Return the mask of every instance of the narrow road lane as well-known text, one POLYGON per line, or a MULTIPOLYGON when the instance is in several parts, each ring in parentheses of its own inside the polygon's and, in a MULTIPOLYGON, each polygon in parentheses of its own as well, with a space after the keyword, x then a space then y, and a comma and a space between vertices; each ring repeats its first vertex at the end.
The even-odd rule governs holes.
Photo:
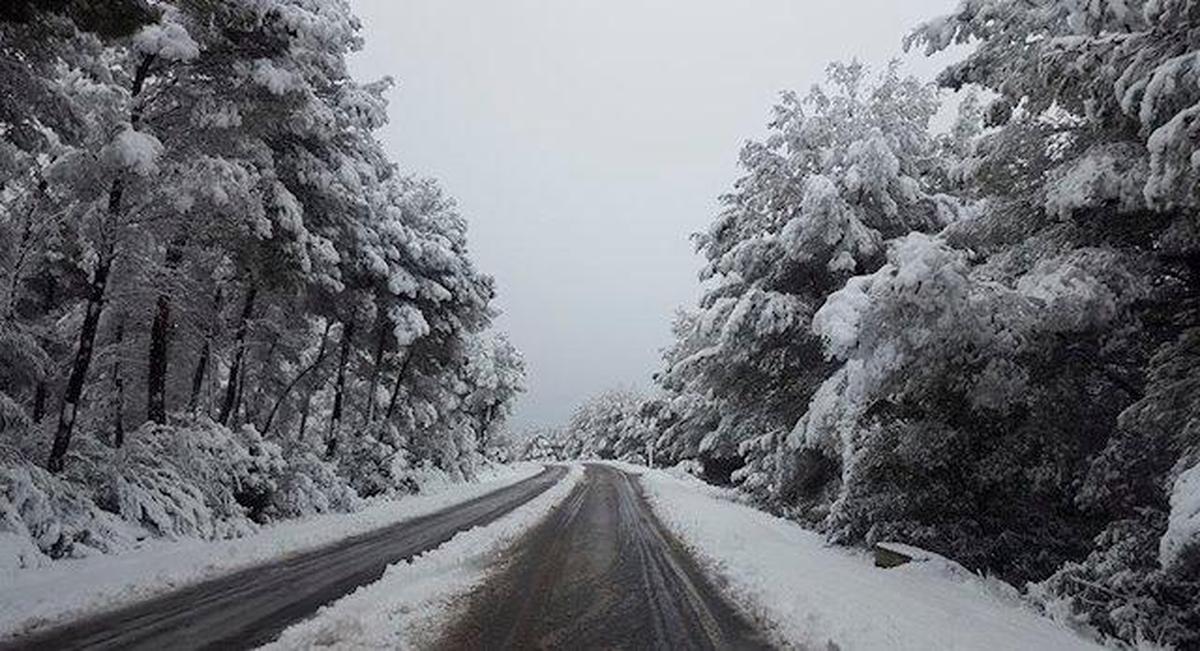
POLYGON ((565 475, 567 468, 556 466, 524 481, 464 503, 265 566, 248 569, 98 617, 0 645, 4 649, 249 649, 272 640, 286 627, 314 613, 321 606, 379 578, 388 565, 435 548, 459 532, 494 521, 541 494, 565 475))
POLYGON ((683 548, 664 529, 649 508, 632 476, 604 465, 588 465, 583 481, 555 512, 518 542, 506 567, 473 594, 462 615, 439 643, 446 649, 769 649, 750 624, 723 600, 683 548))

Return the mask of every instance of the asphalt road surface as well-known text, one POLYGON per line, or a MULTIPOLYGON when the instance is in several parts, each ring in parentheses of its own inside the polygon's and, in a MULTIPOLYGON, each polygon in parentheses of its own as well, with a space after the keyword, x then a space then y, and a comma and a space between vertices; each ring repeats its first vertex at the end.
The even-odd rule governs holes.
POLYGON ((589 464, 583 481, 543 523, 533 529, 517 543, 506 566, 476 591, 438 645, 445 649, 752 649, 769 648, 752 626, 722 599, 685 550, 665 530, 652 513, 631 475, 606 466, 589 464))
POLYGON ((562 478, 567 469, 552 466, 535 477, 459 505, 340 542, 275 563, 246 570, 103 615, 31 636, 0 643, 2 649, 146 649, 163 650, 252 648, 273 640, 284 628, 313 614, 319 607, 379 578, 388 565, 437 547, 461 531, 489 523, 536 497, 562 478))

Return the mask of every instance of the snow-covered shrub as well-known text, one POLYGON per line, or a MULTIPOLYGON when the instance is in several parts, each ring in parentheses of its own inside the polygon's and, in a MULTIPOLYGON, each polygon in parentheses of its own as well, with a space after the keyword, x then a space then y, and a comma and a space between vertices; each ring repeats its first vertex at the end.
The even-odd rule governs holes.
POLYGON ((341 471, 349 485, 358 495, 367 498, 405 490, 404 484, 399 475, 407 467, 406 450, 395 442, 395 433, 388 424, 379 424, 355 434, 344 442, 338 455, 341 471))
POLYGON ((1167 522, 1164 512, 1146 509, 1133 517, 1112 522, 1096 537, 1094 550, 1082 561, 1066 563, 1048 579, 1033 587, 1031 593, 1047 606, 1048 610, 1073 625, 1091 628, 1127 641, 1151 643, 1154 648, 1195 648, 1200 642, 1200 602, 1195 598, 1200 592, 1200 563, 1193 563, 1189 568, 1164 568, 1157 561, 1160 539, 1167 522))
POLYGON ((123 521, 117 516, 97 507, 88 488, 53 475, 41 468, 26 464, 6 462, 0 465, 0 569, 9 569, 40 566, 52 558, 84 556, 99 552, 112 552, 125 548, 147 534, 137 524, 123 521))
POLYGON ((183 426, 163 426, 148 424, 129 434, 123 447, 111 452, 106 465, 93 466, 85 460, 72 474, 78 476, 90 466, 92 475, 86 482, 96 487, 98 503, 127 520, 140 523, 156 535, 219 538, 235 536, 252 529, 254 520, 264 521, 283 463, 278 445, 263 441, 253 428, 245 427, 235 433, 204 418, 183 426))
POLYGON ((358 505, 358 496, 337 471, 336 465, 322 459, 313 451, 299 447, 285 455, 285 464, 277 480, 277 487, 272 496, 271 515, 280 518, 290 518, 319 513, 353 511, 358 505))

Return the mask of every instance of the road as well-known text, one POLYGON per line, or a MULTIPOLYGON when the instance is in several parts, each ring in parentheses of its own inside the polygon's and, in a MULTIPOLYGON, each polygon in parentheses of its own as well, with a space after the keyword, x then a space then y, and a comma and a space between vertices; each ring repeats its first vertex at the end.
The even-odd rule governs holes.
POLYGON ((271 641, 286 627, 311 615, 321 606, 379 578, 387 566, 439 546, 458 532, 495 521, 543 492, 566 475, 566 468, 555 466, 534 477, 467 502, 268 565, 252 568, 90 619, 0 645, 3 649, 248 649, 271 641))
POLYGON ((665 530, 649 508, 631 475, 604 465, 588 465, 583 481, 543 523, 533 529, 516 544, 506 565, 473 594, 438 646, 447 649, 750 649, 770 648, 751 627, 719 594, 682 547, 665 530))

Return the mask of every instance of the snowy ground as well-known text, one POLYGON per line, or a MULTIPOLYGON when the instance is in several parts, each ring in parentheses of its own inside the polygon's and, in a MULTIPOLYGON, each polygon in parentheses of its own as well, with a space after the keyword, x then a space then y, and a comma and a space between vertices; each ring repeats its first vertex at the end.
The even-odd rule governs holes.
POLYGON ((808 648, 838 648, 850 650, 899 649, 1053 649, 1057 650, 1098 648, 1093 644, 1023 604, 1011 586, 981 578, 942 558, 886 570, 876 568, 867 553, 826 546, 820 535, 732 500, 733 494, 681 474, 616 463, 627 471, 641 473, 644 490, 656 514, 715 577, 730 599, 758 621, 780 644, 808 648))
POLYGON ((538 497, 492 524, 460 533, 443 545, 406 563, 391 565, 381 579, 321 609, 316 616, 286 630, 277 641, 263 648, 273 651, 319 648, 363 648, 382 649, 424 647, 429 645, 455 614, 464 597, 487 577, 503 553, 518 537, 545 517, 570 493, 583 476, 583 467, 574 464, 564 479, 538 497))
POLYGON ((524 463, 487 470, 476 483, 424 485, 425 494, 394 500, 379 500, 361 511, 345 514, 331 514, 280 523, 244 538, 221 541, 148 541, 141 547, 122 554, 58 561, 47 568, 9 571, 0 576, 0 639, 50 623, 77 618, 92 612, 117 607, 261 563, 294 554, 404 520, 425 515, 521 481, 542 471, 542 464, 524 463))

